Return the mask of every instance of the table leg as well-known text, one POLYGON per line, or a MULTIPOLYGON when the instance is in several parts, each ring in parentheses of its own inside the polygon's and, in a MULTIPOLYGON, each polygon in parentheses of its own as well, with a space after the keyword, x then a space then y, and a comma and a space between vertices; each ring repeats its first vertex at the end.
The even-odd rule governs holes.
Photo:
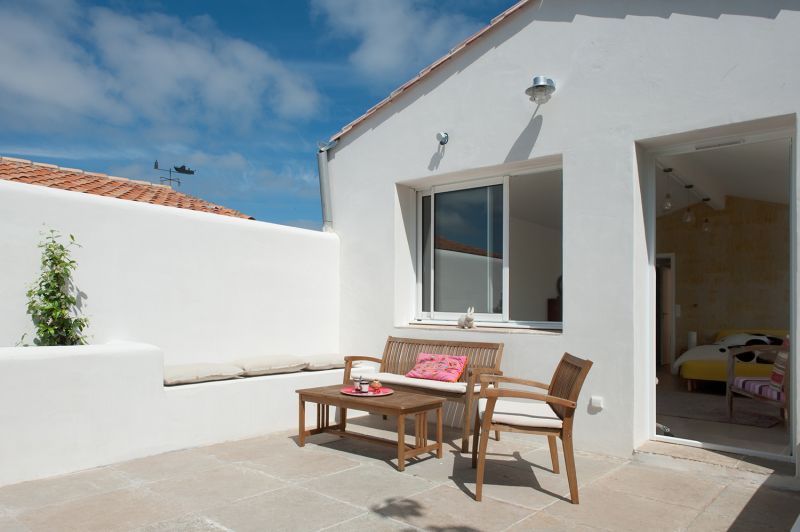
POLYGON ((405 463, 405 415, 400 413, 397 417, 398 448, 398 471, 404 471, 405 463))
POLYGON ((340 430, 345 431, 346 429, 347 413, 347 409, 345 408, 341 408, 339 409, 340 415, 340 430))
POLYGON ((437 423, 437 458, 442 458, 443 456, 442 439, 443 441, 443 409, 440 405, 440 407, 436 409, 437 423))
POLYGON ((302 396, 299 396, 299 427, 298 440, 299 446, 303 447, 305 442, 305 402, 302 396))

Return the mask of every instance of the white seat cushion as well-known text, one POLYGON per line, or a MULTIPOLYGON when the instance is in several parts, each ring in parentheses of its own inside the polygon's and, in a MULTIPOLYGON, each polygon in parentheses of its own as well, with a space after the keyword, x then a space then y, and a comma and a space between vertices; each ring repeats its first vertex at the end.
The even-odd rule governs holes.
MULTIPOLYGON (((506 399, 498 398, 492 418, 493 423, 504 424, 535 428, 562 428, 562 421, 547 403, 530 401, 513 401, 506 399)), ((488 399, 479 399, 479 416, 483 419, 488 399)))
POLYGON ((344 356, 339 354, 320 354, 316 355, 312 355, 301 357, 308 362, 308 366, 305 369, 313 371, 344 368, 345 366, 344 356))
MULTIPOLYGON (((408 377, 402 375, 390 373, 378 373, 370 376, 371 379, 378 379, 383 384, 392 384, 403 385, 439 391, 465 394, 468 383, 463 382, 457 382, 453 383, 408 377)), ((479 384, 474 388, 479 391, 479 384)))
POLYGON ((296 356, 290 355, 272 355, 268 356, 252 357, 235 361, 233 364, 242 367, 244 376, 256 376, 283 373, 288 373, 300 371, 309 365, 306 361, 296 356))
POLYGON ((230 364, 206 363, 200 363, 196 364, 190 364, 167 366, 164 367, 164 384, 168 386, 172 385, 224 380, 236 378, 242 375, 244 371, 241 367, 230 364))

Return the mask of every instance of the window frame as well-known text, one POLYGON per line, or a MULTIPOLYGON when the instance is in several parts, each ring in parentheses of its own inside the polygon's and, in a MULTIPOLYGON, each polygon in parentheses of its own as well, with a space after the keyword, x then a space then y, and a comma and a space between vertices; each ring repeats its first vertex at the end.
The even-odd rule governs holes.
MULTIPOLYGON (((563 320, 558 322, 544 321, 526 321, 510 319, 510 218, 510 174, 453 182, 416 189, 415 208, 415 261, 416 269, 415 292, 415 307, 414 322, 419 324, 442 325, 455 325, 464 312, 435 312, 435 263, 434 259, 435 241, 435 196, 439 193, 485 187, 501 184, 503 188, 503 252, 502 275, 502 313, 475 313, 475 321, 478 325, 516 329, 563 330, 563 320), (431 232, 428 250, 431 258, 430 271, 430 311, 423 311, 423 244, 422 240, 423 218, 423 197, 430 197, 430 222, 431 232)), ((549 168, 540 170, 534 173, 546 172, 549 168)), ((563 170, 562 172, 562 191, 563 189, 563 170)))

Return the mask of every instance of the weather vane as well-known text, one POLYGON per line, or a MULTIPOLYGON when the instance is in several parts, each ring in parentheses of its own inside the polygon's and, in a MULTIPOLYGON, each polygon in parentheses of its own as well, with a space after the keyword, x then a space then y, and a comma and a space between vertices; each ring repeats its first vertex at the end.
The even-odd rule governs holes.
POLYGON ((161 169, 157 160, 155 160, 153 168, 157 171, 168 173, 168 177, 160 176, 159 175, 161 184, 168 183, 171 187, 174 182, 179 186, 181 185, 181 179, 179 175, 173 177, 173 173, 187 175, 194 175, 195 171, 184 164, 180 166, 176 166, 166 169, 161 169))

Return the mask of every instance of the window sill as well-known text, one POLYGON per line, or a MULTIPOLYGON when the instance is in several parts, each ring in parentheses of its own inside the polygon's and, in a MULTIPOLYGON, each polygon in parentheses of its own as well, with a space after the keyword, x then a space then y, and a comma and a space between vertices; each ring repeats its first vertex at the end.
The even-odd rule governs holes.
POLYGON ((433 330, 448 331, 458 330, 468 333, 488 333, 511 334, 529 334, 551 336, 559 336, 563 334, 562 329, 547 329, 514 325, 509 325, 485 323, 477 324, 473 329, 464 329, 460 328, 455 324, 423 322, 412 322, 407 325, 395 326, 399 329, 433 330))

